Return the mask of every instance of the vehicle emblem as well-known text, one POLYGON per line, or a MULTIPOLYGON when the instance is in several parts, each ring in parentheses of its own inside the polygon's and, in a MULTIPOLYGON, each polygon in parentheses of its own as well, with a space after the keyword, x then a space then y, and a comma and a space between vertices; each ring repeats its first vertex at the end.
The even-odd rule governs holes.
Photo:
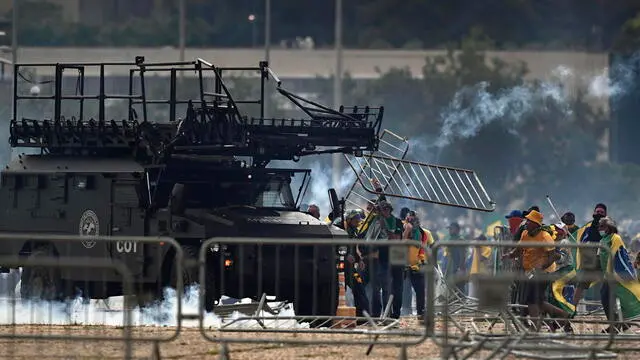
MULTIPOLYGON (((94 211, 90 210, 86 210, 82 215, 80 220, 79 231, 80 236, 99 236, 99 222, 98 217, 94 211)), ((89 249, 95 247, 96 241, 94 240, 81 240, 85 248, 89 249)))

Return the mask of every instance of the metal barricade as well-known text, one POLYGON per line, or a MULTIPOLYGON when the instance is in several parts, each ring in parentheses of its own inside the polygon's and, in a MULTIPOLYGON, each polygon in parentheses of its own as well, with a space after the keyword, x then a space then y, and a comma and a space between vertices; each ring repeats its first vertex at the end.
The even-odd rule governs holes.
MULTIPOLYGON (((101 332, 109 335, 101 335, 100 339, 109 340, 118 340, 116 329, 124 327, 128 329, 128 340, 135 342, 153 343, 157 347, 160 342, 170 342, 178 338, 181 331, 183 318, 195 320, 197 312, 195 308, 196 296, 194 296, 194 308, 191 315, 183 313, 183 295, 185 290, 182 276, 176 276, 174 290, 162 289, 172 299, 159 302, 150 301, 141 306, 144 301, 143 296, 154 290, 147 272, 152 270, 145 267, 145 261, 160 254, 175 254, 164 264, 177 274, 184 274, 184 252, 179 243, 172 238, 158 237, 106 236, 78 236, 39 234, 0 234, 0 240, 4 240, 7 245, 30 249, 30 253, 41 255, 41 251, 33 251, 44 247, 54 249, 48 257, 54 256, 70 260, 69 266, 76 266, 75 274, 55 274, 67 299, 61 306, 51 305, 55 311, 51 317, 54 321, 35 323, 55 325, 56 321, 64 324, 64 333, 83 332, 79 339, 87 339, 86 332, 101 332), (89 270, 104 262, 121 264, 131 275, 132 288, 129 293, 122 291, 122 296, 111 297, 96 300, 87 284, 94 286, 114 286, 113 274, 106 272, 94 272, 89 270), (148 325, 163 326, 162 331, 149 331, 148 325), (128 326, 116 318, 125 315, 129 318, 128 326), (74 265, 83 260, 87 267, 74 265), (78 294, 78 288, 83 288, 87 293, 78 294), (136 303, 131 302, 133 298, 138 299, 136 303), (91 327, 91 331, 86 330, 87 325, 91 327), (118 300, 122 301, 121 305, 117 304, 118 300), (144 288, 141 284, 148 284, 144 288)), ((160 284, 164 275, 161 269, 156 269, 160 284)), ((32 328, 33 331, 46 331, 47 327, 32 328)), ((26 320, 24 324, 30 324, 34 321, 26 320)), ((65 339, 74 338, 70 335, 65 335, 65 339)), ((16 253, 24 250, 14 249, 16 253)), ((0 263, 0 267, 8 265, 0 263)))
POLYGON ((346 282, 352 287, 359 286, 358 277, 371 285, 389 275, 372 254, 364 258, 365 272, 359 263, 357 269, 350 261, 346 250, 357 246, 360 251, 370 251, 381 256, 388 250, 391 275, 403 282, 411 247, 416 247, 416 242, 395 240, 374 242, 346 239, 212 238, 203 243, 199 256, 201 294, 200 319, 202 336, 211 341, 224 343, 253 343, 306 344, 391 345, 399 346, 406 351, 406 347, 422 343, 426 338, 425 328, 418 317, 404 321, 391 317, 393 297, 385 304, 385 308, 366 306, 361 316, 337 316, 339 272, 347 273, 346 282), (220 295, 228 295, 237 299, 252 298, 251 302, 233 305, 216 304, 211 314, 205 311, 208 302, 220 295), (217 327, 207 326, 206 321, 214 316, 220 321, 217 327), (346 260, 345 267, 338 270, 341 255, 346 260), (276 299, 269 299, 269 295, 274 295, 276 299))
MULTIPOLYGON (((112 356, 120 353, 124 359, 132 359, 133 349, 131 311, 122 311, 119 326, 108 329, 77 325, 78 321, 72 318, 74 301, 58 302, 36 301, 10 297, 2 299, 4 311, 0 311, 2 322, 0 326, 0 340, 4 343, 0 348, 0 357, 13 358, 40 358, 63 357, 82 351, 89 342, 114 342, 118 345, 108 347, 104 353, 97 346, 92 353, 93 356, 112 356)), ((108 259, 96 259, 61 257, 22 258, 17 256, 1 256, 0 262, 3 266, 33 268, 41 268, 57 271, 64 269, 71 269, 78 271, 90 269, 107 269, 116 272, 122 276, 123 293, 131 295, 133 277, 128 269, 121 261, 108 259)))
POLYGON ((405 158, 409 150, 409 140, 385 129, 379 137, 379 149, 371 154, 364 155, 360 160, 353 155, 349 154, 344 154, 345 160, 350 164, 360 164, 352 170, 358 175, 347 192, 345 197, 345 201, 348 207, 361 208, 366 208, 368 203, 374 195, 370 193, 363 184, 369 184, 374 180, 378 181, 380 186, 384 189, 388 188, 393 180, 397 175, 397 169, 388 173, 386 177, 377 172, 375 167, 371 167, 371 160, 367 160, 373 155, 380 155, 395 159, 401 160, 405 158))
MULTIPOLYGON (((469 358, 472 356, 505 357, 510 354, 520 357, 553 359, 615 358, 617 353, 627 351, 638 351, 637 340, 638 335, 631 332, 638 327, 638 322, 631 319, 622 320, 620 303, 614 295, 618 287, 622 287, 612 272, 603 272, 577 273, 572 281, 603 282, 609 286, 609 310, 608 319, 594 319, 591 315, 586 316, 580 315, 570 319, 548 318, 538 324, 538 331, 532 331, 528 325, 529 319, 513 311, 517 304, 510 304, 509 289, 514 280, 526 281, 530 279, 523 273, 508 270, 493 275, 490 271, 474 275, 475 279, 465 274, 455 274, 447 279, 449 284, 460 282, 476 281, 482 285, 475 305, 470 312, 464 312, 444 301, 442 312, 438 315, 433 293, 437 272, 436 264, 432 263, 426 268, 427 286, 427 331, 443 349, 442 358, 457 357, 469 358), (564 334, 561 328, 566 325, 572 327, 572 333, 564 334)), ((524 248, 549 247, 548 243, 530 243, 524 244, 501 242, 452 241, 433 245, 428 259, 433 259, 440 249, 446 247, 491 247, 494 251, 503 248, 524 248)), ((608 251, 609 249, 599 244, 562 244, 562 248, 590 248, 608 251)), ((536 275, 535 279, 554 281, 565 279, 559 272, 546 275, 536 275)), ((609 261, 613 261, 614 255, 609 252, 609 261)))

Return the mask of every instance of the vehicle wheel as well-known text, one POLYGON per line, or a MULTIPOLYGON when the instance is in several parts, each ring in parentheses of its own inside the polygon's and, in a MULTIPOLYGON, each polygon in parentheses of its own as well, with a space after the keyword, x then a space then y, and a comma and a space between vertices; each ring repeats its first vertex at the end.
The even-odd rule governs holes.
MULTIPOLYGON (((184 255, 183 265, 181 270, 184 289, 186 293, 190 286, 194 285, 197 281, 197 277, 198 269, 189 268, 185 265, 193 260, 197 260, 198 253, 198 249, 193 246, 184 246, 182 247, 184 255)), ((176 290, 177 285, 177 281, 178 277, 176 265, 175 261, 172 261, 171 271, 170 276, 170 286, 176 290)))
MULTIPOLYGON (((139 291, 137 295, 138 303, 139 307, 147 307, 149 306, 165 300, 165 288, 169 286, 176 290, 178 276, 174 258, 167 260, 171 261, 169 271, 164 273, 158 284, 146 287, 143 291, 139 291), (167 274, 169 277, 168 282, 166 279, 167 274)), ((197 257, 197 248, 190 246, 183 246, 184 257, 183 266, 181 271, 184 288, 183 296, 185 295, 188 287, 196 282, 196 273, 193 269, 189 269, 184 266, 187 261, 197 257)))
MULTIPOLYGON (((63 300, 63 294, 60 293, 61 289, 61 280, 60 269, 56 268, 50 268, 36 265, 31 267, 24 267, 21 276, 21 281, 20 294, 23 299, 32 299, 50 301, 58 301, 63 300)), ((42 246, 33 250, 29 256, 30 261, 41 259, 49 259, 55 256, 52 248, 48 246, 42 246)))

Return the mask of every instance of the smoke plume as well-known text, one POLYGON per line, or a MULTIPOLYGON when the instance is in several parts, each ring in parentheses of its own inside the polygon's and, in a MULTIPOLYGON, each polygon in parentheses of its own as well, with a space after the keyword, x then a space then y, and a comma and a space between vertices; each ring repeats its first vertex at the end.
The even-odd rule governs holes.
MULTIPOLYGON (((331 211, 331 206, 328 194, 328 189, 332 187, 333 178, 331 168, 320 162, 314 162, 309 167, 311 170, 311 180, 304 200, 303 201, 308 204, 317 204, 320 208, 322 218, 331 211)), ((352 169, 347 166, 341 172, 339 178, 339 182, 335 189, 339 197, 346 196, 350 186, 356 181, 356 177, 352 169)))
MULTIPOLYGON (((123 297, 111 297, 107 301, 93 300, 86 302, 79 298, 65 303, 61 302, 31 301, 10 296, 0 299, 0 303, 5 310, 0 312, 0 324, 6 325, 17 324, 74 325, 91 325, 124 326, 123 297)), ((141 309, 137 307, 131 310, 131 324, 135 326, 177 326, 177 298, 175 289, 167 288, 165 292, 165 300, 141 309)), ((198 314, 199 302, 199 286, 190 286, 182 298, 182 314, 198 314)), ((309 327, 306 323, 299 324, 294 320, 274 318, 264 324, 268 327, 280 327, 309 327)), ((221 319, 213 313, 205 313, 203 326, 217 328, 222 325, 221 319)), ((259 327, 258 322, 251 320, 241 320, 230 326, 243 328, 254 327, 259 327)), ((289 317, 296 316, 290 306, 280 313, 280 317, 289 317)), ((200 326, 197 320, 183 321, 183 326, 188 327, 200 326)), ((248 315, 236 313, 231 315, 231 319, 237 319, 248 315)), ((260 317, 273 317, 267 313, 262 313, 260 317)), ((241 303, 250 302, 250 299, 241 299, 241 303)))
POLYGON ((565 98, 562 87, 557 84, 548 83, 534 84, 527 84, 507 89, 503 89, 494 94, 488 91, 490 84, 486 82, 482 82, 477 85, 463 88, 455 94, 451 102, 442 113, 442 125, 440 136, 434 145, 441 148, 447 145, 455 138, 469 138, 475 136, 483 127, 497 120, 504 120, 515 126, 519 124, 526 116, 534 111, 547 111, 553 108, 559 110, 566 116, 570 116, 572 111, 565 98))
POLYGON ((455 94, 451 102, 441 113, 442 127, 435 146, 441 148, 449 144, 456 138, 468 138, 476 136, 480 130, 489 124, 498 121, 505 121, 514 132, 526 117, 534 112, 558 111, 566 117, 571 116, 572 112, 568 95, 562 84, 573 83, 578 87, 586 90, 586 95, 593 98, 615 100, 629 91, 637 79, 636 73, 640 63, 640 52, 628 60, 616 64, 611 68, 606 68, 597 74, 585 76, 578 76, 574 70, 564 65, 559 66, 550 73, 553 80, 536 83, 528 83, 510 88, 501 89, 494 93, 489 92, 489 82, 482 82, 472 86, 464 87, 455 94))
POLYGON ((591 78, 588 82, 588 94, 593 97, 600 98, 609 98, 615 101, 620 97, 628 93, 638 79, 638 72, 640 69, 640 51, 625 61, 616 63, 612 68, 604 68, 602 72, 591 78))

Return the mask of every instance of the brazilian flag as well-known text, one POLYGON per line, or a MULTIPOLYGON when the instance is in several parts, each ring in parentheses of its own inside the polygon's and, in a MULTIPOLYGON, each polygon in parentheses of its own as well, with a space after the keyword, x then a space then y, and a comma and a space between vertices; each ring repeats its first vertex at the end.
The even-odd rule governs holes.
POLYGON ((608 248, 600 252, 600 262, 602 269, 606 269, 608 273, 613 272, 614 277, 618 283, 615 287, 615 297, 619 300, 623 318, 625 320, 631 320, 640 317, 640 282, 638 282, 637 275, 621 238, 618 234, 611 234, 601 240, 601 244, 608 248), (614 254, 612 260, 610 254, 614 254))
POLYGON ((568 285, 576 275, 576 272, 573 266, 569 265, 557 270, 555 274, 560 275, 560 278, 555 281, 551 284, 549 298, 549 302, 553 305, 567 312, 571 317, 575 316, 576 308, 571 302, 573 295, 574 288, 568 285))
MULTIPOLYGON (((585 231, 591 226, 591 222, 589 222, 574 232, 568 239, 574 243, 579 243, 581 238, 583 237, 585 231)), ((576 270, 580 270, 581 259, 581 255, 579 249, 577 248, 572 248, 572 254, 575 264, 575 266, 576 270)))

